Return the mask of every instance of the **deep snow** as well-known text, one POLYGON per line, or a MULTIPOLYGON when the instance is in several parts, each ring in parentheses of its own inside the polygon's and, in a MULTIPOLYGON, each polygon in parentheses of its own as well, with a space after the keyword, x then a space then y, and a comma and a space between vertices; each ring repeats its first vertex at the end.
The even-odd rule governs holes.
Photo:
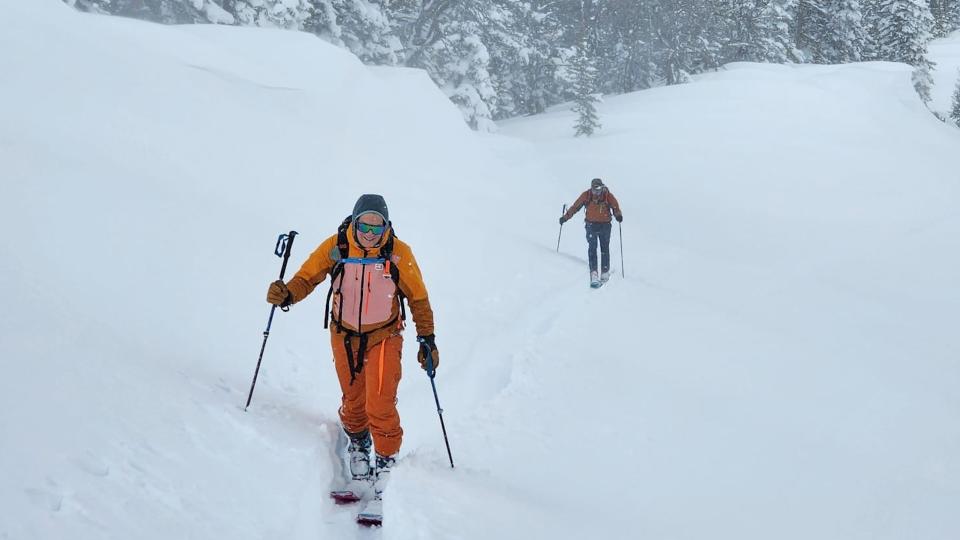
MULTIPOLYGON (((220 27, 172 27, 75 13, 57 1, 0 0, 6 18, 0 25, 0 225, 0 295, 4 300, 0 349, 0 538, 382 538, 951 539, 960 534, 960 348, 954 335, 960 309, 960 181, 955 171, 960 132, 935 120, 912 93, 908 67, 885 63, 796 67, 738 64, 685 85, 610 98, 600 108, 604 128, 594 139, 573 139, 569 111, 503 123, 500 136, 470 133, 454 107, 416 70, 365 67, 350 55, 303 33, 220 27), (293 269, 330 233, 363 191, 384 193, 400 236, 414 247, 434 302, 441 361, 437 383, 458 469, 448 468, 428 380, 409 357, 399 399, 407 438, 386 501, 386 527, 358 531, 349 511, 325 499, 335 470, 331 454, 339 395, 322 322, 325 287, 275 320, 252 408, 242 411, 269 309, 262 299, 280 264, 271 253, 278 233, 297 228, 293 269), (558 255, 556 216, 596 176, 603 177, 622 203, 624 271, 599 291, 588 290, 580 217, 565 225, 558 255)), ((614 234, 614 268, 620 272, 619 234, 614 234)))

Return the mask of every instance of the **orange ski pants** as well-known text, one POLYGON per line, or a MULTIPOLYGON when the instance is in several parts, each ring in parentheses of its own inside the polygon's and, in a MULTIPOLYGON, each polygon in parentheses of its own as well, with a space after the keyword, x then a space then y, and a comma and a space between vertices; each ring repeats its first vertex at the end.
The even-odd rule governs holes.
MULTIPOLYGON (((352 383, 344 340, 344 334, 331 330, 331 342, 336 370, 342 392, 342 404, 338 412, 343 426, 348 432, 358 433, 369 427, 377 454, 390 457, 400 450, 403 432, 397 407, 397 391, 401 375, 401 356, 403 340, 402 335, 392 335, 380 342, 368 347, 363 356, 364 361, 362 371, 358 373, 352 383)), ((355 337, 351 339, 354 359, 358 359, 359 338, 355 337)))

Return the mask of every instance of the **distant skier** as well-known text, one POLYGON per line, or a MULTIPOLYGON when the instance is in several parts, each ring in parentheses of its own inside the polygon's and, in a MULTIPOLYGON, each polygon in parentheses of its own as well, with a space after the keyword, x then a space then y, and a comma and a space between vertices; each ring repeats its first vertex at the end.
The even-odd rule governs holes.
POLYGON ((559 220, 561 225, 573 217, 582 207, 586 206, 585 219, 585 226, 588 245, 588 253, 591 287, 598 287, 609 280, 610 259, 609 246, 612 226, 611 215, 620 223, 624 219, 617 200, 600 178, 594 178, 591 182, 591 188, 581 194, 571 207, 559 220), (598 239, 601 253, 601 272, 598 276, 597 253, 598 239))
MULTIPOLYGON (((401 375, 402 332, 404 328, 402 298, 407 298, 418 336, 431 352, 434 368, 440 361, 435 342, 433 313, 418 265, 409 246, 395 237, 385 201, 381 195, 365 194, 358 199, 350 216, 344 220, 337 232, 319 245, 289 282, 275 281, 268 287, 267 302, 285 307, 303 300, 330 274, 331 288, 327 298, 329 305, 331 345, 342 394, 339 416, 349 441, 348 450, 353 481, 349 487, 358 498, 372 487, 373 497, 358 517, 371 516, 376 522, 382 514, 382 493, 400 447, 403 433, 397 408, 397 390, 401 375), (370 464, 371 434, 376 455, 374 469, 370 464)), ((427 368, 422 346, 417 356, 421 366, 427 368)))

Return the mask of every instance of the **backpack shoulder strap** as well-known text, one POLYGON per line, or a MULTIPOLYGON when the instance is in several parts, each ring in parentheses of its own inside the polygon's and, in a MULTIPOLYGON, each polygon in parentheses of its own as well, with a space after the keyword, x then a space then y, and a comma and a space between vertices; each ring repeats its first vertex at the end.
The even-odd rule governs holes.
MULTIPOLYGON (((352 215, 346 217, 338 227, 337 234, 337 248, 339 252, 339 258, 335 263, 330 273, 331 284, 327 295, 324 322, 324 329, 329 328, 330 310, 330 303, 333 292, 334 283, 339 276, 343 271, 343 261, 349 257, 349 242, 347 236, 347 232, 352 221, 352 215)), ((342 288, 342 281, 340 285, 342 288)))
POLYGON ((405 296, 400 286, 400 279, 399 270, 393 262, 392 258, 394 246, 394 241, 396 237, 396 232, 391 223, 389 224, 391 232, 390 236, 380 252, 381 256, 385 261, 389 268, 390 275, 396 286, 396 292, 400 306, 400 317, 402 321, 406 321, 406 313, 404 300, 405 296))
POLYGON ((591 193, 590 197, 592 202, 595 204, 602 205, 609 209, 611 205, 608 200, 609 191, 605 186, 599 196, 595 196, 591 193))
POLYGON ((349 257, 349 242, 347 237, 347 233, 353 217, 348 215, 338 227, 337 236, 337 247, 340 252, 341 260, 349 257))

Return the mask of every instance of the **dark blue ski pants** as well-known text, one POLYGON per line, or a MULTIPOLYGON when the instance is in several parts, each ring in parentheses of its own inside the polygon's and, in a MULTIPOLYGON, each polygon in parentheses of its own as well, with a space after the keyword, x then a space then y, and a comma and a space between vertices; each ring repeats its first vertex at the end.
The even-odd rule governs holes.
POLYGON ((610 254, 609 247, 612 227, 612 223, 594 222, 586 222, 585 226, 588 245, 588 258, 590 270, 592 272, 597 270, 597 254, 598 240, 601 253, 601 272, 609 272, 610 264, 610 254))

